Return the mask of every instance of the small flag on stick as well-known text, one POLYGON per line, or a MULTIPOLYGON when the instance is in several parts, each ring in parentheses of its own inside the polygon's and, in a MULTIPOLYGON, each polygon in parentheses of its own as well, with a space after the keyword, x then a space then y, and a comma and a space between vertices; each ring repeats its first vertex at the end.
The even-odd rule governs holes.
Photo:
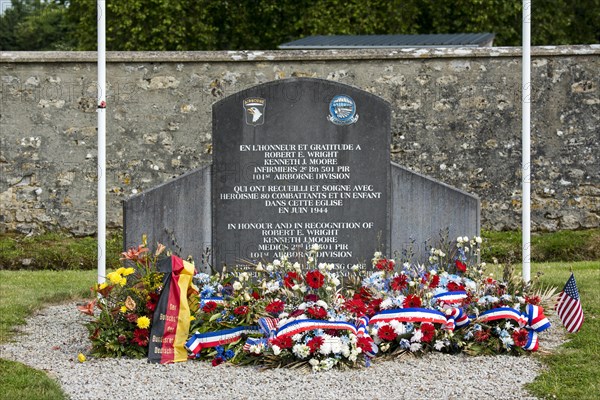
POLYGON ((563 290, 559 295, 555 309, 560 319, 568 332, 573 333, 579 331, 583 322, 584 318, 583 312, 578 291, 573 273, 572 272, 563 290))

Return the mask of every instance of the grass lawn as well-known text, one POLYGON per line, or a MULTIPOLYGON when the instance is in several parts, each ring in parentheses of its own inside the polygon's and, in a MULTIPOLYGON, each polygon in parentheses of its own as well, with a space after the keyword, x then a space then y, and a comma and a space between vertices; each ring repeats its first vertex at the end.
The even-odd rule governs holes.
MULTIPOLYGON (((17 325, 24 323, 27 316, 37 309, 49 303, 57 303, 89 295, 89 287, 96 281, 96 271, 0 271, 0 343, 10 340, 13 328, 17 325)), ((58 384, 44 373, 28 367, 22 364, 0 359, 0 397, 4 399, 33 400, 48 399, 64 399, 65 396, 58 384)))
POLYGON ((569 342, 564 345, 554 354, 546 356, 541 356, 542 362, 548 366, 548 370, 538 377, 533 384, 528 385, 528 390, 533 394, 540 397, 555 399, 600 399, 600 261, 593 262, 557 263, 532 264, 532 275, 538 271, 543 272, 542 282, 555 286, 562 290, 570 274, 569 267, 572 266, 580 295, 585 319, 580 332, 568 335, 569 342))

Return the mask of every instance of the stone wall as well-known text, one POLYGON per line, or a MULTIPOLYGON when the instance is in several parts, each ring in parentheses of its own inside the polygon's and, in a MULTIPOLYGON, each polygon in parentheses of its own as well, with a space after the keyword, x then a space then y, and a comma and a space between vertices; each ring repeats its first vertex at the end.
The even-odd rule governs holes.
MULTIPOLYGON (((521 99, 521 63, 519 48, 478 48, 474 49, 439 49, 240 52, 108 53, 107 165, 108 219, 110 227, 122 227, 121 201, 131 195, 143 191, 211 161, 211 105, 222 97, 266 81, 297 76, 325 78, 353 85, 380 96, 392 103, 392 161, 481 197, 483 228, 498 230, 520 227, 521 99)), ((77 235, 93 234, 96 222, 96 72, 95 53, 79 52, 2 53, 0 63, 1 90, 0 139, 0 231, 64 230, 77 235)), ((600 227, 600 45, 560 47, 540 47, 532 49, 532 222, 534 231, 600 227)))

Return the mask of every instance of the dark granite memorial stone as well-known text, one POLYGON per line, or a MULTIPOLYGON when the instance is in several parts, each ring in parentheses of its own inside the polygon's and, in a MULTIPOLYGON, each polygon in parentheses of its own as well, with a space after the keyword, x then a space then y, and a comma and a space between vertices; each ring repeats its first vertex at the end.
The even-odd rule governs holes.
POLYGON ((291 259, 297 258, 314 244, 321 245, 320 255, 323 260, 335 264, 341 274, 355 264, 369 265, 373 252, 390 250, 391 231, 390 202, 390 105, 381 98, 353 87, 326 80, 297 78, 276 81, 257 86, 228 97, 213 105, 213 173, 212 177, 213 263, 218 270, 224 264, 244 269, 245 261, 271 260, 286 255, 291 259))

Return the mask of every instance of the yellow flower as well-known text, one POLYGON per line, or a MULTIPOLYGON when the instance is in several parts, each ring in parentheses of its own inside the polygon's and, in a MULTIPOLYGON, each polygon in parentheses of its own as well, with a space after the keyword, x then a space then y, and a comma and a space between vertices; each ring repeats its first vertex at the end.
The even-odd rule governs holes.
POLYGON ((79 353, 77 357, 78 361, 81 363, 82 363, 86 361, 86 356, 81 353, 79 353))
POLYGON ((194 321, 196 319, 195 316, 190 316, 190 321, 194 321))
POLYGON ((122 313, 126 313, 127 311, 127 307, 125 306, 121 306, 120 308, 120 312, 122 313))
POLYGON ((123 277, 121 277, 118 283, 119 283, 120 286, 125 286, 127 282, 127 278, 123 277))
POLYGON ((130 268, 125 268, 121 274, 124 276, 128 276, 134 273, 135 271, 136 270, 132 267, 128 267, 130 268))
POLYGON ((105 282, 102 283, 98 286, 98 290, 102 290, 108 286, 109 285, 105 282))
POLYGON ((149 318, 145 316, 142 316, 137 319, 137 326, 141 329, 145 329, 149 327, 150 326, 150 322, 149 318))
POLYGON ((113 285, 114 284, 120 284, 121 281, 123 277, 122 278, 121 274, 116 271, 108 274, 107 277, 113 285))
POLYGON ((117 274, 124 275, 125 269, 124 267, 121 267, 117 269, 116 272, 117 274))

